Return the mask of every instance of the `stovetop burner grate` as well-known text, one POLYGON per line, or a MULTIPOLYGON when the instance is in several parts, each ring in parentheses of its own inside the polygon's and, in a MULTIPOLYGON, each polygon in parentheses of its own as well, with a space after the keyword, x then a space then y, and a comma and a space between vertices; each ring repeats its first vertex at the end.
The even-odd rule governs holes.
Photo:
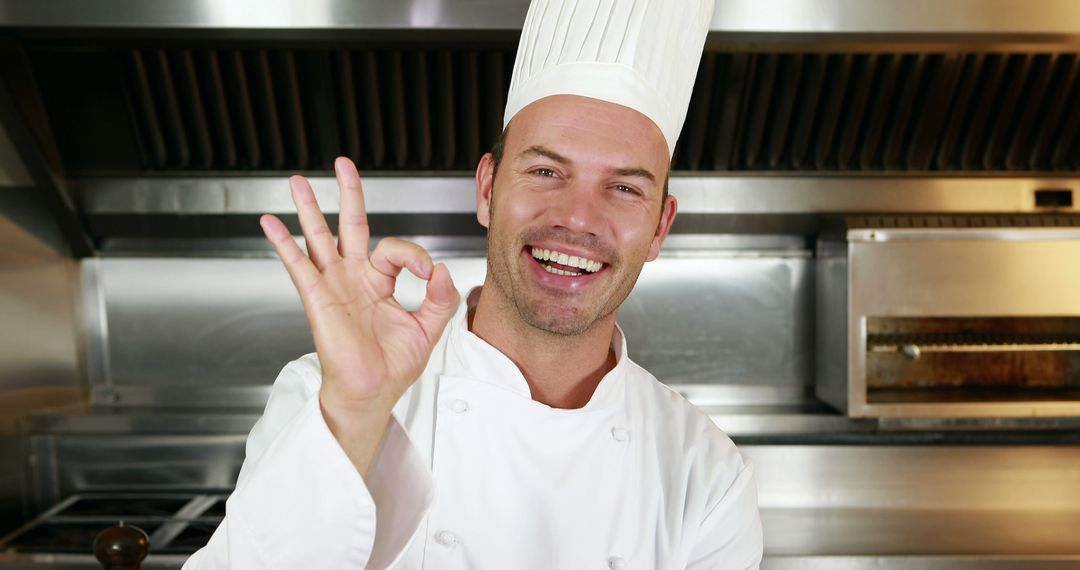
POLYGON ((28 524, 0 540, 0 559, 38 554, 83 555, 92 557, 94 539, 101 530, 115 525, 120 521, 142 528, 150 536, 151 556, 155 554, 189 555, 205 545, 224 517, 226 494, 132 493, 85 493, 71 496, 56 505, 28 524))

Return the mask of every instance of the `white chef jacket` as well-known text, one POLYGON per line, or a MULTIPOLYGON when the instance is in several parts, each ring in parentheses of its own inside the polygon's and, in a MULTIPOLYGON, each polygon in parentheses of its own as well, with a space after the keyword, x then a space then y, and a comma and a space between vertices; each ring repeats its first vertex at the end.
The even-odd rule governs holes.
POLYGON ((509 358, 468 330, 464 303, 435 348, 425 371, 394 408, 388 431, 365 479, 360 476, 327 427, 319 406, 320 367, 314 353, 287 364, 277 379, 263 415, 248 437, 246 457, 223 521, 207 545, 188 560, 184 569, 507 569, 757 569, 762 555, 762 534, 752 468, 725 434, 707 417, 628 358, 621 330, 612 341, 618 363, 600 382, 588 404, 579 409, 555 409, 533 400, 525 378, 509 358))

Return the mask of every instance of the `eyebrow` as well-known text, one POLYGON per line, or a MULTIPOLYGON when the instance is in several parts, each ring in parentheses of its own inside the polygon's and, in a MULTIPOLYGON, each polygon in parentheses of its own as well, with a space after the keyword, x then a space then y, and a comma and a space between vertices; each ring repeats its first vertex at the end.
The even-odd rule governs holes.
POLYGON ((649 171, 643 168, 636 167, 634 168, 619 168, 614 170, 614 173, 620 176, 645 178, 654 183, 656 180, 655 176, 649 171))
MULTIPOLYGON (((546 147, 539 145, 533 145, 520 153, 519 157, 534 155, 542 156, 550 159, 562 164, 567 164, 572 163, 570 159, 546 147)), ((636 177, 644 178, 654 183, 656 182, 656 178, 654 174, 645 168, 637 167, 624 167, 612 169, 611 172, 619 176, 636 177)))
POLYGON ((545 157, 560 163, 561 164, 567 164, 571 162, 568 158, 563 156, 552 150, 540 145, 533 145, 520 153, 518 157, 522 157, 532 155, 537 155, 545 157))

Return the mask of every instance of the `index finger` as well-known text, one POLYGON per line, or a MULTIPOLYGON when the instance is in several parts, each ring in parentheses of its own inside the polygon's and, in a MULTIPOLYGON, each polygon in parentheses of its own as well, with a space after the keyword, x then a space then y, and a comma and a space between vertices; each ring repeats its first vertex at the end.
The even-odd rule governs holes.
POLYGON ((340 200, 338 242, 339 253, 344 257, 352 257, 362 259, 368 258, 370 234, 360 176, 353 162, 345 157, 338 157, 335 161, 335 171, 340 193, 340 200))

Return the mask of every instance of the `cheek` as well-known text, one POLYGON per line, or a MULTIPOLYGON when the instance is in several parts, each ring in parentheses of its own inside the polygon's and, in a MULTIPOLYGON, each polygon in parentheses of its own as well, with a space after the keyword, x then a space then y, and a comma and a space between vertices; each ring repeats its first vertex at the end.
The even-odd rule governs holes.
POLYGON ((623 245, 625 251, 632 252, 633 256, 643 258, 649 255, 656 229, 657 220, 652 217, 650 212, 644 212, 638 211, 627 215, 620 219, 618 224, 619 240, 623 245))
POLYGON ((508 191, 504 194, 498 194, 493 201, 492 215, 495 219, 497 225, 505 231, 514 231, 532 223, 543 216, 544 210, 544 201, 537 198, 536 193, 508 191))

